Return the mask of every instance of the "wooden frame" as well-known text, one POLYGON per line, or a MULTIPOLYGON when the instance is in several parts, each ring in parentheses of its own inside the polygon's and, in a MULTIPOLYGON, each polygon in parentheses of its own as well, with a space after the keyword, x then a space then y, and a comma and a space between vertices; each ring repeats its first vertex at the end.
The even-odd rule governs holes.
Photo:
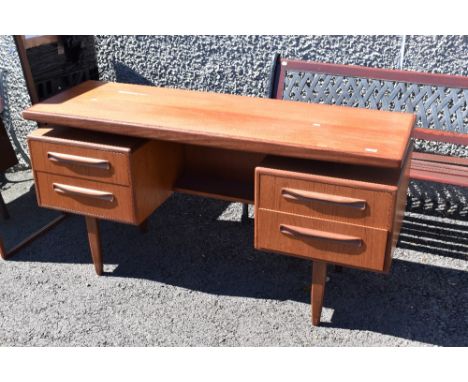
MULTIPOLYGON (((25 39, 25 37, 21 35, 15 35, 14 38, 21 64, 31 102, 33 105, 39 101, 27 54, 27 49, 37 46, 58 41, 58 36, 40 36, 34 39, 25 39)), ((68 215, 64 213, 48 223, 19 243, 15 245, 11 249, 7 250, 4 245, 2 238, 0 236, 0 257, 6 260, 6 259, 10 258, 35 240, 49 231, 65 219, 68 215)), ((3 218, 8 219, 9 215, 4 201, 0 194, 0 206, 3 212, 3 218)))
POLYGON ((59 43, 59 36, 57 35, 36 35, 28 37, 24 36, 20 36, 23 38, 24 42, 25 49, 29 49, 49 44, 59 43))
POLYGON ((279 59, 279 55, 275 57, 275 62, 280 64, 278 87, 276 89, 275 98, 280 97, 283 92, 284 78, 286 69, 301 70, 309 71, 319 73, 358 77, 370 78, 383 80, 403 82, 459 88, 468 88, 468 77, 453 75, 432 73, 412 71, 376 68, 353 65, 347 65, 295 60, 279 59))
POLYGON ((34 233, 19 243, 13 246, 11 249, 7 250, 4 245, 3 241, 0 236, 0 257, 5 260, 10 258, 17 253, 22 249, 32 243, 33 241, 42 236, 57 225, 59 223, 65 219, 69 215, 62 214, 51 221, 34 233))
POLYGON ((32 105, 40 101, 39 100, 32 73, 31 69, 27 55, 27 49, 25 39, 25 37, 21 35, 15 35, 14 39, 22 68, 26 83, 26 84, 31 101, 32 105))

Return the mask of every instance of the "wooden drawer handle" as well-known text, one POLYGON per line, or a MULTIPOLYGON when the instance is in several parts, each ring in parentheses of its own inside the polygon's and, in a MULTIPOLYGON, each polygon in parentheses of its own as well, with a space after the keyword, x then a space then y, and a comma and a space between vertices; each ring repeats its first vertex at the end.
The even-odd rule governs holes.
POLYGON ((338 244, 343 244, 352 246, 358 248, 362 247, 362 239, 358 237, 351 236, 317 230, 304 228, 281 224, 279 228, 281 233, 287 235, 294 237, 306 239, 322 240, 338 244))
POLYGON ((76 165, 101 169, 108 170, 110 169, 110 162, 106 160, 85 157, 66 154, 53 152, 48 152, 47 154, 50 161, 58 163, 63 163, 76 165))
POLYGON ((114 196, 111 192, 106 192, 90 189, 80 187, 61 184, 53 183, 53 187, 54 191, 60 194, 66 195, 87 197, 101 200, 110 202, 114 202, 114 196))
POLYGON ((307 202, 316 201, 320 202, 333 204, 345 207, 356 208, 354 209, 365 210, 367 206, 366 200, 352 198, 340 196, 321 193, 287 188, 282 188, 281 193, 284 198, 290 200, 307 202))

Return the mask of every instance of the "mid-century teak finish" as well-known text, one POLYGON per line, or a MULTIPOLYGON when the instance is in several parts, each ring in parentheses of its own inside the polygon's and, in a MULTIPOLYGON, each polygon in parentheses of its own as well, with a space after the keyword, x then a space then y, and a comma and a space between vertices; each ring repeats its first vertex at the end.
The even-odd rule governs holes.
POLYGON ((408 177, 409 160, 406 161, 403 168, 381 172, 376 168, 367 169, 359 166, 336 164, 323 162, 269 157, 256 168, 255 219, 255 248, 278 252, 315 260, 321 260, 362 269, 381 271, 388 271, 391 261, 391 254, 396 244, 393 240, 400 228, 401 220, 401 199, 405 200, 408 177))
POLYGON ((313 325, 319 324, 328 263, 375 271, 388 271, 398 236, 405 204, 411 150, 410 139, 415 117, 411 114, 372 111, 221 94, 89 81, 31 107, 23 113, 24 117, 48 125, 29 136, 29 142, 40 205, 86 216, 91 251, 97 272, 102 273, 102 256, 100 248, 98 219, 108 219, 140 225, 174 191, 255 204, 255 248, 309 259, 314 261, 311 296, 313 325))
POLYGON ((85 216, 90 238, 90 244, 93 256, 97 273, 101 274, 103 270, 99 242, 99 231, 95 219, 105 219, 138 225, 142 224, 151 213, 171 195, 175 180, 179 174, 181 155, 180 145, 158 141, 141 139, 89 132, 85 133, 72 129, 56 127, 38 129, 29 136, 28 140, 33 167, 39 205, 85 216))

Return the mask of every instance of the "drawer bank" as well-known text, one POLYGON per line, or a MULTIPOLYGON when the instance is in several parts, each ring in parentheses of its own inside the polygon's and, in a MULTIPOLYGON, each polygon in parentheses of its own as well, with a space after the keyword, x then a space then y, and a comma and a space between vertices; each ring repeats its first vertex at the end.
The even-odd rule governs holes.
POLYGON ((47 126, 35 131, 28 137, 39 205, 85 216, 92 257, 98 274, 103 270, 98 220, 103 219, 144 226, 146 219, 175 191, 255 205, 255 248, 311 260, 313 264, 311 296, 313 325, 319 325, 325 287, 327 263, 386 273, 391 267, 392 253, 396 245, 405 207, 411 151, 410 135, 414 124, 413 114, 383 112, 210 93, 93 81, 89 81, 23 111, 23 116, 47 126))

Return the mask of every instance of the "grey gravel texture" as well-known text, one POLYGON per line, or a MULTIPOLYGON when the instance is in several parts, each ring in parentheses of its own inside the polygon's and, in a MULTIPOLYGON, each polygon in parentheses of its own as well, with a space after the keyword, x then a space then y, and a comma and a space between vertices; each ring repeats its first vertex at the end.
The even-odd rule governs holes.
MULTIPOLYGON (((340 273, 329 272, 321 327, 311 327, 309 301, 311 269, 310 261, 253 250, 253 219, 241 221, 241 205, 176 194, 151 216, 149 232, 142 234, 133 226, 106 222, 102 223, 103 247, 105 255, 105 276, 95 276, 88 249, 83 217, 72 217, 8 261, 0 261, 0 345, 9 346, 334 346, 468 346, 468 257, 467 222, 407 214, 391 273, 387 275, 348 269, 340 273)), ((7 175, 10 182, 2 188, 13 218, 7 222, 0 220, 0 229, 9 246, 54 216, 55 212, 37 208, 31 180, 29 171, 7 175)))

